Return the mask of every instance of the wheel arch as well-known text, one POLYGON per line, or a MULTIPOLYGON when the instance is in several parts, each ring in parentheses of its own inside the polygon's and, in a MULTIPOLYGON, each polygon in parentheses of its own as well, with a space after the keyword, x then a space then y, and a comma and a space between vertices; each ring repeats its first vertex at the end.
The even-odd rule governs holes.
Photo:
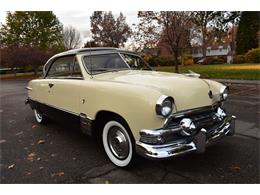
POLYGON ((92 131, 93 135, 97 136, 97 137, 101 136, 103 128, 106 123, 111 120, 115 120, 124 124, 121 125, 124 125, 130 136, 133 142, 135 141, 133 134, 130 127, 128 123, 125 119, 124 117, 123 117, 119 114, 111 111, 105 110, 101 110, 97 112, 95 118, 93 122, 92 131))

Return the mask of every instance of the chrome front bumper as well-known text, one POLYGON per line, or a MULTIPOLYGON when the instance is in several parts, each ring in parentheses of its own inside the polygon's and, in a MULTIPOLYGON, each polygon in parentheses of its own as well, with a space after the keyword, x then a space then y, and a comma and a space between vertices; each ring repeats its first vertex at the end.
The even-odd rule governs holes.
MULTIPOLYGON (((161 159, 173 157, 184 154, 192 152, 203 153, 205 150, 206 146, 223 137, 227 135, 233 135, 235 132, 235 122, 236 116, 227 116, 218 127, 211 131, 210 135, 207 135, 207 129, 201 128, 196 135, 191 137, 173 141, 173 142, 165 144, 149 144, 138 141, 136 143, 136 150, 139 155, 150 158, 155 159, 161 159)), ((166 129, 159 130, 145 130, 147 135, 148 133, 152 136, 158 136, 158 137, 166 135, 167 136, 174 132, 176 130, 166 129)))

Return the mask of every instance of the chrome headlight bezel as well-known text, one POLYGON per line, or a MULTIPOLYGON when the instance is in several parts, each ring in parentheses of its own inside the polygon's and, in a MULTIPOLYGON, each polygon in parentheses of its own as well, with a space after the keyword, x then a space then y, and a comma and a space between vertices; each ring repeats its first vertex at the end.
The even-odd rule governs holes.
POLYGON ((220 100, 223 101, 227 100, 229 92, 229 87, 228 86, 224 86, 220 88, 220 100))
POLYGON ((163 95, 159 97, 156 103, 155 110, 157 115, 161 117, 166 118, 170 116, 172 114, 174 106, 174 99, 170 96, 163 95))

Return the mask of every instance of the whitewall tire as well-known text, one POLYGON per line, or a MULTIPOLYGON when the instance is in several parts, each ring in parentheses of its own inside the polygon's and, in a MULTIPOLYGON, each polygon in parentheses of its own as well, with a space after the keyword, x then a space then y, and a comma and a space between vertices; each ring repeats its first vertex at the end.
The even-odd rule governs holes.
POLYGON ((34 111, 34 113, 36 120, 39 124, 43 124, 46 120, 44 115, 37 109, 32 110, 34 111))
POLYGON ((104 126, 102 135, 103 145, 106 153, 110 160, 116 165, 120 167, 125 167, 129 165, 132 162, 133 158, 133 153, 134 153, 133 149, 133 145, 129 134, 124 126, 120 123, 116 121, 109 121, 104 126))

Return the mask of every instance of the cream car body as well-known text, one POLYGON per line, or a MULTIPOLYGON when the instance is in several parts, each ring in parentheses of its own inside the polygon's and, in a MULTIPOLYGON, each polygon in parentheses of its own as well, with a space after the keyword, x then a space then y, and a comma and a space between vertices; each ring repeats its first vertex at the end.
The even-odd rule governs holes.
MULTIPOLYGON (((96 49, 74 50, 59 54, 50 59, 46 64, 44 70, 45 74, 44 78, 30 81, 28 85, 28 100, 34 110, 38 104, 43 105, 69 113, 80 118, 82 130, 91 136, 95 130, 92 125, 100 119, 100 114, 107 113, 113 113, 119 116, 129 127, 131 136, 134 140, 133 145, 137 144, 133 149, 137 148, 138 153, 146 157, 159 158, 172 157, 176 153, 167 155, 162 154, 162 156, 153 154, 154 145, 140 142, 142 133, 141 130, 150 130, 154 132, 162 130, 170 117, 182 112, 202 108, 207 108, 221 104, 222 98, 221 90, 226 88, 225 86, 217 82, 179 74, 167 73, 144 70, 136 70, 128 69, 119 71, 115 70, 99 73, 101 74, 90 74, 91 70, 87 66, 84 60, 84 56, 93 56, 104 55, 113 53, 121 56, 121 52, 131 55, 137 55, 130 52, 110 48, 104 49, 96 49), (54 61, 65 56, 73 57, 74 63, 77 62, 81 72, 81 77, 75 77, 71 76, 52 78, 48 78, 48 69, 54 61), (172 97, 174 101, 171 116, 166 117, 160 116, 156 112, 156 106, 158 99, 163 96, 172 97)), ((128 165, 118 163, 110 158, 117 166, 124 166, 128 165)), ((195 150, 196 146, 191 149, 195 150)), ((232 123, 230 118, 229 123, 232 123)))

